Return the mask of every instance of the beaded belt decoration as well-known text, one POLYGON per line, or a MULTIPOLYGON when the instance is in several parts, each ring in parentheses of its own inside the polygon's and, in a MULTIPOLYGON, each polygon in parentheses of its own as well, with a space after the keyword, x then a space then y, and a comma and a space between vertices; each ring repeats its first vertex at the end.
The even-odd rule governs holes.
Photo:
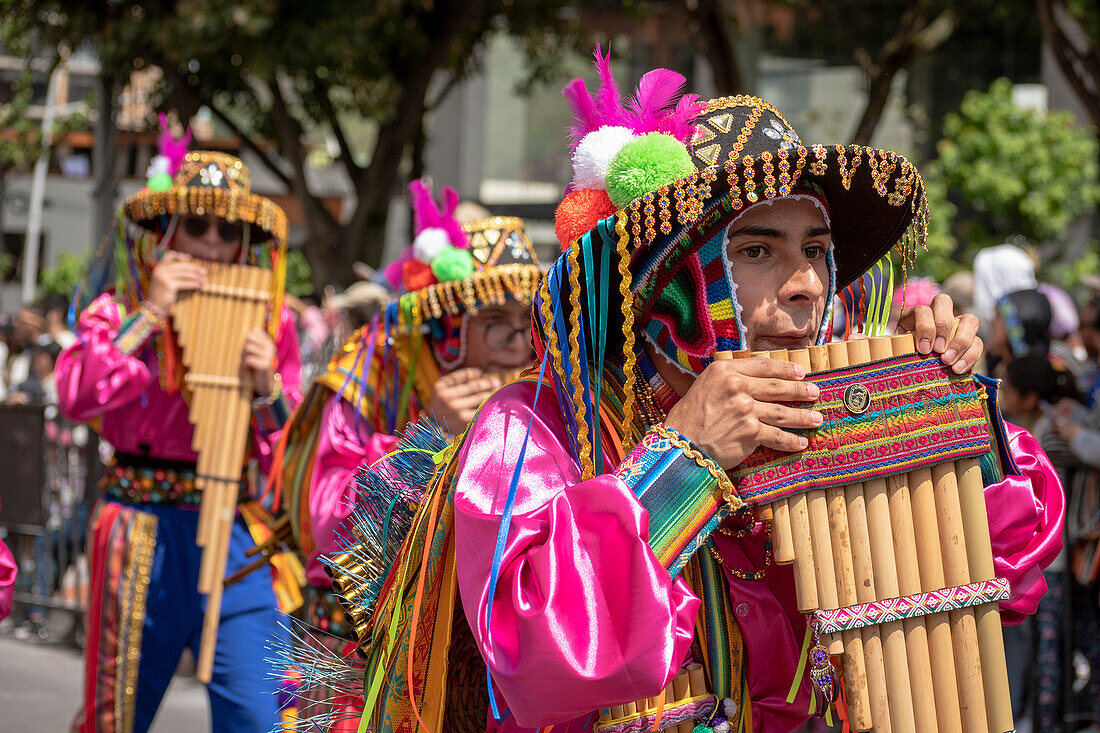
MULTIPOLYGON (((201 493, 195 485, 195 463, 185 461, 173 461, 151 458, 124 453, 117 453, 111 459, 99 484, 100 491, 107 497, 126 504, 175 504, 198 505, 201 500, 201 493)), ((247 500, 249 496, 247 481, 241 481, 241 500, 247 500)))
POLYGON ((952 611, 1010 598, 1010 584, 1004 577, 989 580, 923 593, 909 595, 881 601, 858 604, 838 609, 814 611, 811 623, 818 634, 829 634, 936 613, 952 611))
MULTIPOLYGON (((813 489, 822 489, 870 480, 956 460, 979 457, 990 450, 991 440, 978 385, 972 377, 955 375, 944 368, 937 356, 909 355, 810 374, 805 379, 818 385, 821 395, 813 407, 824 415, 824 422, 818 429, 804 432, 809 441, 808 449, 795 454, 760 448, 730 473, 741 499, 748 505, 763 504, 813 489)), ((791 406, 807 407, 804 403, 791 406)))
MULTIPOLYGON (((693 723, 697 719, 709 719, 716 708, 717 702, 716 696, 707 694, 694 697, 666 704, 662 712, 659 731, 671 728, 681 723, 693 723)), ((645 710, 620 718, 601 722, 595 726, 596 733, 645 733, 652 730, 656 715, 656 710, 645 710)))

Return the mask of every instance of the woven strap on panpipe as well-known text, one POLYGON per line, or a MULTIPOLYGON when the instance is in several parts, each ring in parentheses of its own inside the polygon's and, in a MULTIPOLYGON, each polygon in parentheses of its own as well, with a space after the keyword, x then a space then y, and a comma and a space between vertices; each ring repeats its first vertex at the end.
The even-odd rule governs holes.
POLYGON ((813 613, 811 623, 818 634, 830 634, 937 613, 953 611, 986 603, 1001 601, 1010 597, 1010 585, 1006 578, 995 578, 990 580, 884 600, 828 610, 818 610, 813 613))
MULTIPOLYGON (((848 485, 962 459, 979 457, 990 450, 991 438, 978 385, 970 375, 956 375, 945 369, 937 356, 909 355, 809 374, 805 380, 819 385, 821 398, 811 406, 823 414, 824 422, 818 429, 804 432, 810 442, 807 449, 793 454, 765 448, 758 449, 730 473, 741 499, 748 505, 764 504, 814 489, 848 485)), ((809 407, 804 403, 790 406, 809 407)))
MULTIPOLYGON (((699 718, 709 718, 718 705, 716 696, 708 694, 665 704, 661 715, 660 730, 664 730, 680 723, 691 722, 699 718)), ((647 710, 621 718, 598 723, 595 727, 596 733, 644 733, 652 730, 656 714, 655 710, 647 710)))

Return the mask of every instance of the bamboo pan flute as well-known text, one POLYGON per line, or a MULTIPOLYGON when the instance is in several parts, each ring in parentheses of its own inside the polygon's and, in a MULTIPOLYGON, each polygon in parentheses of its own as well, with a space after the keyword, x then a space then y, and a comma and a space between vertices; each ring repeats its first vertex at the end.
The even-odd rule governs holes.
MULTIPOLYGON (((647 730, 651 728, 650 722, 657 718, 657 711, 708 693, 704 670, 701 664, 693 663, 680 670, 662 693, 658 696, 608 708, 601 710, 596 728, 617 720, 637 717, 645 719, 647 730)), ((695 724, 689 721, 673 725, 663 725, 657 730, 673 730, 677 733, 692 733, 695 724)))
POLYGON ((192 448, 197 454, 196 484, 202 495, 196 544, 203 548, 198 585, 199 592, 208 594, 196 674, 205 683, 211 679, 228 551, 244 462, 253 395, 253 381, 240 370, 245 338, 250 331, 263 326, 271 297, 272 271, 261 268, 205 262, 206 278, 200 290, 182 293, 171 313, 186 372, 185 383, 190 394, 189 419, 194 426, 192 448))
MULTIPOLYGON (((808 492, 770 504, 775 562, 793 565, 798 606, 804 612, 842 607, 992 579, 994 572, 981 472, 976 459, 968 459, 848 486, 808 492)), ((841 654, 850 727, 858 731, 1001 733, 1013 730, 999 612, 995 602, 980 606, 845 631, 836 638, 822 638, 832 654, 841 654)), ((798 363, 808 372, 848 366, 915 352, 912 335, 850 341, 790 351, 716 353, 716 358, 764 357, 798 363)))

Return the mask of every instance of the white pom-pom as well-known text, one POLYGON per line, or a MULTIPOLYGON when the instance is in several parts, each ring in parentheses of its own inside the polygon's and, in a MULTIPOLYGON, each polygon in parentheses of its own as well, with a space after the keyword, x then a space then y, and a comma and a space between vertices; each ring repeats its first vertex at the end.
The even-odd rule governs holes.
POLYGON ((157 155, 152 158, 147 168, 146 175, 147 179, 159 174, 170 174, 170 168, 171 164, 168 157, 161 155, 157 155))
POLYGON ((451 244, 447 233, 444 229, 436 227, 430 227, 421 231, 416 237, 413 243, 413 249, 414 257, 419 261, 428 264, 447 247, 451 244))
POLYGON ((730 733, 731 727, 728 721, 722 721, 722 722, 715 724, 712 729, 716 733, 730 733))
POLYGON ((737 715, 738 709, 737 703, 733 700, 729 698, 725 698, 722 702, 723 715, 728 719, 732 719, 737 715))
POLYGON ((622 147, 637 137, 629 128, 618 126, 604 126, 586 135, 577 146, 572 157, 574 174, 573 181, 575 187, 602 190, 606 190, 605 179, 609 163, 622 147))

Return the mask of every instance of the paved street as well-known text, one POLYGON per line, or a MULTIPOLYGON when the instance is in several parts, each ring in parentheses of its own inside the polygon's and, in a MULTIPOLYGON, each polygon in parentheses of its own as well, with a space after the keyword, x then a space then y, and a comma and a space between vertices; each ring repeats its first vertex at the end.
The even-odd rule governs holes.
MULTIPOLYGON (((81 697, 81 658, 78 652, 65 645, 43 644, 18 640, 9 635, 0 635, 0 733, 62 733, 67 730, 81 697)), ((176 676, 171 685, 152 728, 153 733, 190 733, 209 730, 209 713, 205 690, 193 677, 176 676)))

